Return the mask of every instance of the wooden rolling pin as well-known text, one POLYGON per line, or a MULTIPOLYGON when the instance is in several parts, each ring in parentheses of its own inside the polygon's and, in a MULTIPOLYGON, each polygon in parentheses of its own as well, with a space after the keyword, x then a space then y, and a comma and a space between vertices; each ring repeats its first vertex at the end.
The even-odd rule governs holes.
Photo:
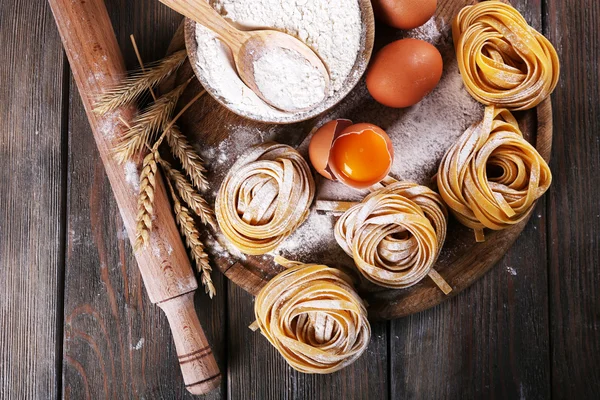
MULTIPOLYGON (((114 161, 111 152, 124 130, 119 118, 130 120, 135 110, 131 108, 123 109, 101 116, 93 113, 93 101, 107 88, 116 86, 126 74, 124 62, 103 0, 74 1, 70 0, 49 0, 63 43, 77 85, 107 174, 131 242, 135 243, 137 203, 137 192, 134 182, 127 182, 125 168, 114 161)), ((221 375, 194 308, 193 295, 198 286, 185 249, 175 223, 163 182, 158 175, 154 206, 156 217, 149 247, 138 250, 135 254, 150 300, 162 308, 168 319, 173 335, 185 384, 192 394, 204 394, 220 385, 221 375)), ((144 154, 140 154, 136 160, 138 168, 144 154)))

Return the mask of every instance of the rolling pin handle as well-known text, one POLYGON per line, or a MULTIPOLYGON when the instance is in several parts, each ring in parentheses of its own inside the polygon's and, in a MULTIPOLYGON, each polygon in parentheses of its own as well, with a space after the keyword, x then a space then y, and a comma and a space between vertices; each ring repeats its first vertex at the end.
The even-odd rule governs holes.
POLYGON ((166 313, 172 332, 184 381, 188 391, 195 395, 206 394, 220 385, 222 377, 210 346, 202 329, 195 310, 193 300, 194 292, 190 292, 156 304, 166 313))

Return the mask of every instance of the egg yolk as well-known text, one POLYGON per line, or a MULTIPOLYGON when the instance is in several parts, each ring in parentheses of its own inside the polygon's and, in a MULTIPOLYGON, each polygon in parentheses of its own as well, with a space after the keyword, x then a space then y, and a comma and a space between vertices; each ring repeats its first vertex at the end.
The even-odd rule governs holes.
POLYGON ((360 133, 352 133, 338 138, 335 142, 331 150, 332 160, 339 171, 346 177, 351 180, 358 182, 367 182, 375 180, 379 178, 386 173, 390 164, 390 156, 385 139, 378 134, 371 130, 366 130, 360 133))

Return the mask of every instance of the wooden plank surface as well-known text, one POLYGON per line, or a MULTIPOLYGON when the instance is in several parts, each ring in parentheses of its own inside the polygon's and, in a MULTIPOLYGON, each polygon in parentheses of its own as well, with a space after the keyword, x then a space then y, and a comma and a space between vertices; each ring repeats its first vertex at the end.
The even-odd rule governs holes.
MULTIPOLYGON (((101 162, 75 85, 71 82, 69 108, 69 171, 67 223, 68 238, 65 283, 65 323, 63 377, 64 397, 73 399, 90 398, 194 398, 184 386, 167 320, 161 310, 149 301, 115 202, 101 162)), ((163 57, 180 17, 157 2, 148 3, 113 0, 106 3, 129 69, 138 67, 129 38, 130 32, 135 34, 144 59, 150 61, 163 57)), ((224 361, 224 303, 226 294, 221 277, 216 276, 214 281, 219 295, 211 302, 202 290, 198 290, 196 309, 217 358, 224 361)), ((209 397, 220 398, 218 390, 209 397)), ((225 370, 223 362, 220 369, 225 370)))
MULTIPOLYGON (((356 364, 332 376, 310 376, 293 372, 261 335, 246 328, 253 318, 251 296, 215 275, 218 297, 211 302, 198 291, 196 308, 226 378, 221 389, 207 397, 212 399, 349 398, 600 398, 600 179, 597 172, 600 168, 600 4, 595 0, 519 0, 516 4, 557 46, 563 67, 561 81, 553 98, 555 127, 552 168, 555 180, 548 196, 539 204, 529 225, 501 263, 469 290, 437 308, 401 320, 373 325, 373 340, 367 352, 356 364)), ((192 398, 183 386, 166 318, 147 298, 103 170, 78 95, 64 68, 60 41, 46 3, 10 0, 0 3, 0 53, 5 61, 0 66, 0 305, 0 398, 192 398), (64 295, 61 269, 66 259, 64 295)), ((129 67, 137 66, 127 35, 135 33, 145 60, 161 58, 180 19, 157 2, 110 0, 106 1, 129 67)))
POLYGON ((554 182, 547 199, 549 232, 548 230, 551 352, 552 376, 552 393, 554 398, 600 398, 600 176, 600 14, 600 3, 596 0, 547 0, 545 22, 546 34, 556 45, 563 67, 559 84, 554 96, 555 150, 551 166, 554 176, 554 182))
POLYGON ((61 147, 61 116, 63 101, 63 51, 47 2, 30 2, 2 1, 0 5, 0 136, 0 398, 28 398, 53 399, 57 397, 60 383, 60 347, 56 346, 61 335, 62 296, 59 292, 62 270, 61 218, 64 192, 63 159, 64 153, 61 147))

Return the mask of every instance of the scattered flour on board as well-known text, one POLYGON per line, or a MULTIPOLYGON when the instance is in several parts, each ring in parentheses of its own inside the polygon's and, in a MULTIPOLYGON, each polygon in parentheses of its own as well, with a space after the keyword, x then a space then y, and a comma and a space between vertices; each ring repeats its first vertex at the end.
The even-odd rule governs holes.
POLYGON ((208 164, 215 164, 220 167, 223 164, 233 164, 237 157, 250 147, 272 140, 273 133, 268 129, 261 129, 257 127, 247 126, 230 126, 225 129, 233 133, 226 139, 222 141, 215 147, 206 146, 200 149, 200 155, 205 159, 208 164))
POLYGON ((449 34, 450 32, 445 30, 445 24, 442 20, 441 22, 436 21, 435 17, 433 17, 423 25, 414 29, 407 31, 403 31, 403 37, 408 37, 426 41, 432 44, 436 45, 442 41, 447 36, 445 33, 449 34), (442 24, 438 27, 438 23, 442 24))
POLYGON ((278 249, 278 253, 283 254, 283 253, 294 254, 299 253, 305 245, 305 243, 320 239, 333 237, 334 227, 334 219, 328 215, 318 213, 314 210, 312 210, 306 223, 300 226, 278 249))
POLYGON ((121 123, 118 117, 115 113, 108 113, 98 119, 98 130, 105 138, 109 140, 113 140, 117 137, 115 132, 118 127, 121 123))
POLYGON ((517 272, 514 268, 507 266, 506 269, 509 273, 509 274, 513 276, 517 276, 517 272))
POLYGON ((132 346, 132 349, 135 350, 141 350, 144 344, 145 340, 144 338, 140 338, 136 345, 132 346))
POLYGON ((205 244, 206 244, 209 251, 213 256, 225 257, 229 256, 229 254, 225 248, 217 241, 211 236, 205 240, 205 244))
POLYGON ((392 132, 392 139, 395 151, 396 162, 392 168, 391 175, 399 178, 414 181, 423 184, 428 184, 435 173, 442 157, 470 125, 480 120, 483 115, 483 107, 470 96, 464 87, 455 60, 446 69, 445 74, 437 88, 428 96, 415 106, 410 108, 387 129, 392 132))
POLYGON ((127 161, 124 166, 125 178, 126 182, 133 188, 136 193, 138 193, 140 188, 139 184, 140 180, 138 171, 137 166, 133 161, 127 161))
POLYGON ((225 257, 223 258, 233 257, 238 260, 246 260, 246 255, 242 253, 235 247, 225 237, 222 233, 218 232, 212 236, 209 236, 205 241, 207 248, 208 252, 214 257, 225 257))

